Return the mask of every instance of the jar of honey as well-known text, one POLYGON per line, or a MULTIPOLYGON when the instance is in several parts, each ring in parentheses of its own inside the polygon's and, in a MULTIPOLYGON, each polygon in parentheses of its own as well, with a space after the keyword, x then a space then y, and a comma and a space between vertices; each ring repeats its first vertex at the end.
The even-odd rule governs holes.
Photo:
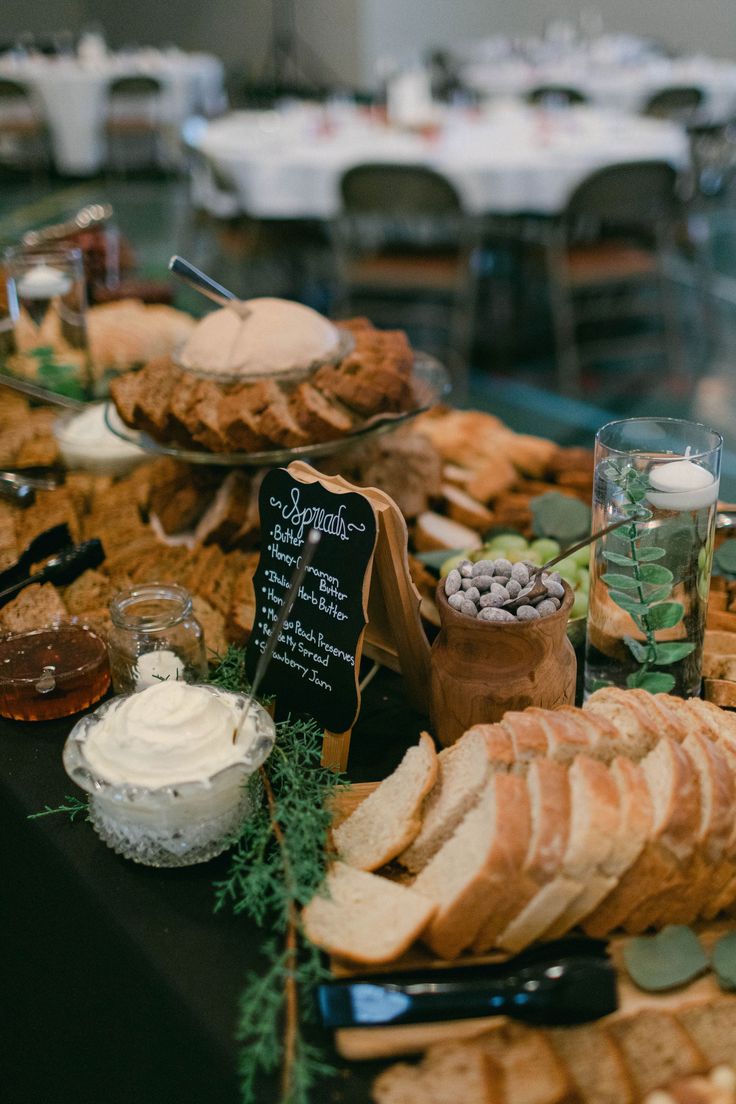
POLYGON ((43 721, 72 715, 82 711, 102 698, 110 686, 110 671, 105 643, 92 629, 80 623, 62 622, 51 626, 5 636, 0 641, 0 715, 23 721, 43 721))

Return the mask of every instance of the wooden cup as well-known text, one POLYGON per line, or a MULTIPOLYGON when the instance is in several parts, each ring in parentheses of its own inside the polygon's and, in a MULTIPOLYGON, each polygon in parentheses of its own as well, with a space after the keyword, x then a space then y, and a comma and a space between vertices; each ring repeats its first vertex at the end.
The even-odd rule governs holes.
POLYGON ((557 613, 533 621, 517 622, 497 622, 480 620, 460 613, 449 606, 442 580, 437 589, 436 600, 442 626, 431 651, 430 718, 433 733, 443 746, 450 746, 473 724, 498 722, 509 710, 522 710, 530 706, 549 708, 574 703, 577 664, 574 650, 565 632, 574 597, 572 589, 564 582, 565 595, 557 613))

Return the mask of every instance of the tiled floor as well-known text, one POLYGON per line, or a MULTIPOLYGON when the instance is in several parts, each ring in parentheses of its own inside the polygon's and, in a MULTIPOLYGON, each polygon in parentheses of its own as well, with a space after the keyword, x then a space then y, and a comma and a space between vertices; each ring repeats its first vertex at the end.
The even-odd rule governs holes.
MULTIPOLYGON (((496 412, 517 429, 545 434, 565 442, 590 444, 597 428, 612 417, 649 414, 698 417, 724 432, 729 450, 724 463, 725 486, 736 490, 736 207, 723 203, 706 216, 718 279, 708 318, 704 325, 700 299, 694 294, 695 275, 687 265, 678 268, 678 303, 683 333, 683 356, 689 370, 687 378, 672 378, 661 355, 631 359, 587 377, 583 401, 572 401, 555 394, 554 358, 543 282, 535 284, 533 271, 525 284, 525 311, 516 319, 507 312, 512 268, 502 254, 486 258, 487 275, 482 279, 477 324, 478 336, 467 403, 496 412)), ((278 227, 218 224, 191 211, 186 182, 180 178, 151 176, 50 183, 0 179, 0 244, 12 244, 26 228, 63 218, 89 201, 105 199, 113 203, 118 224, 134 246, 142 274, 162 278, 170 254, 183 253, 241 296, 280 295, 299 299, 329 313, 334 281, 328 238, 320 225, 284 224, 278 227)), ((177 304, 199 314, 207 309, 205 301, 184 287, 177 294, 177 304)))

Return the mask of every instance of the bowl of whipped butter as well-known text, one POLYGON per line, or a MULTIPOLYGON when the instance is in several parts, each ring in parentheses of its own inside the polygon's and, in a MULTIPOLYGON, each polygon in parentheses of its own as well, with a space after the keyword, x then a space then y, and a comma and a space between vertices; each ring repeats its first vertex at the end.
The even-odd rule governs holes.
POLYGON ((269 755, 275 742, 275 724, 267 712, 253 700, 243 726, 241 722, 249 697, 210 686, 166 680, 137 693, 117 696, 78 722, 67 738, 62 759, 69 777, 89 794, 89 815, 96 832, 114 851, 136 862, 155 867, 179 867, 206 861, 228 848, 249 810, 251 799, 247 782, 269 755))

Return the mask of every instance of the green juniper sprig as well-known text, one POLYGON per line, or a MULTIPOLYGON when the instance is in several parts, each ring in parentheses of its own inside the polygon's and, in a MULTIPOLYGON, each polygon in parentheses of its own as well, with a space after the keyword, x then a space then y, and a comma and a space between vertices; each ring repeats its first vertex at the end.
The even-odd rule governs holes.
POLYGON ((85 820, 89 820, 89 808, 87 800, 81 800, 73 795, 64 795, 65 804, 61 804, 56 807, 45 805, 42 811, 27 815, 27 819, 37 819, 51 815, 60 814, 67 814, 71 823, 79 816, 83 814, 85 820))
MULTIPOLYGON (((273 752, 258 774, 248 781, 251 812, 242 824, 234 844, 226 877, 215 883, 215 912, 229 906, 236 914, 244 914, 280 938, 266 940, 261 949, 267 964, 265 971, 248 975, 240 1000, 236 1036, 241 1045, 239 1068, 242 1104, 256 1104, 260 1077, 281 1069, 281 1104, 309 1104, 312 1091, 321 1078, 334 1072, 319 1050, 304 1037, 302 1021, 309 1020, 315 986, 328 977, 320 952, 304 937, 298 915, 323 882, 329 857, 327 843, 331 817, 331 799, 346 782, 341 776, 321 765, 322 731, 313 721, 288 719, 277 725, 277 739, 273 752)), ((213 676, 213 683, 227 689, 243 689, 244 655, 231 648, 213 676)))
POLYGON ((607 585, 610 598, 631 616, 634 623, 644 637, 643 641, 630 636, 624 636, 624 642, 640 667, 626 678, 627 687, 644 689, 654 693, 672 691, 677 679, 669 672, 652 669, 668 666, 684 658, 694 650, 696 644, 685 641, 657 642, 656 633, 660 630, 674 628, 683 620, 685 610, 682 602, 671 600, 674 576, 670 569, 657 562, 666 556, 666 548, 642 542, 642 523, 652 520, 653 514, 644 504, 650 486, 647 474, 623 463, 607 462, 603 474, 620 487, 625 499, 620 510, 632 520, 607 538, 603 555, 609 564, 622 570, 601 574, 601 580, 607 585))

